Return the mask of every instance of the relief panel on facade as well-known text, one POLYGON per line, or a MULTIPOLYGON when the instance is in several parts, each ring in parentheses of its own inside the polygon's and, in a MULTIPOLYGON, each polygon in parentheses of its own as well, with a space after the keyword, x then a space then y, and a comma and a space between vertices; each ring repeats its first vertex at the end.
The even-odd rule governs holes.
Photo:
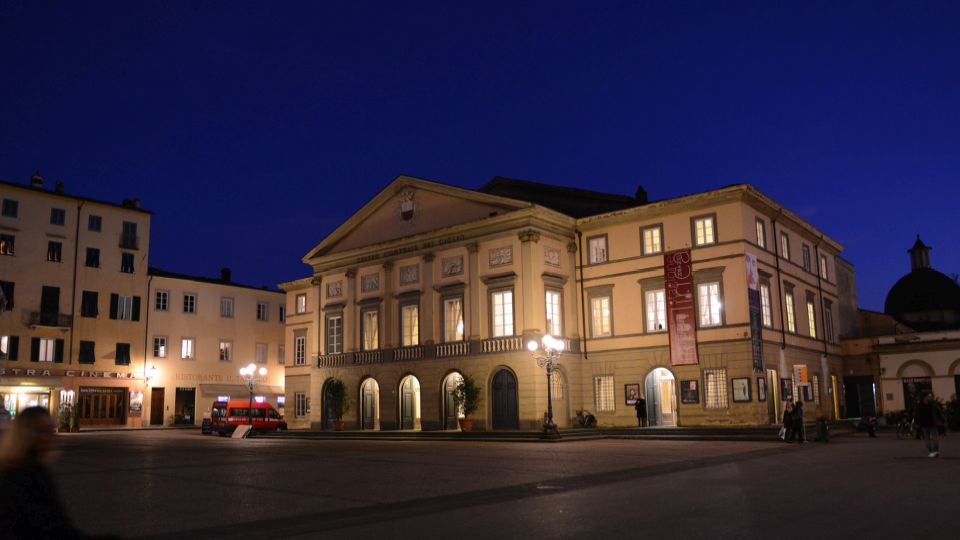
POLYGON ((338 297, 342 295, 342 281, 328 283, 327 288, 327 297, 329 298, 338 297))
POLYGON ((548 246, 544 246, 544 263, 552 266, 559 267, 560 265, 560 250, 548 246))
POLYGON ((463 256, 450 257, 442 259, 441 264, 442 275, 445 277, 459 275, 463 273, 463 256))
POLYGON ((419 265, 415 264, 414 265, 402 266, 400 268, 399 276, 401 285, 412 284, 419 282, 419 265))
POLYGON ((489 250, 489 265, 492 267, 507 265, 512 264, 512 254, 513 256, 512 246, 508 246, 506 247, 496 248, 489 250))
POLYGON ((380 274, 370 274, 368 275, 361 276, 361 292, 368 292, 375 291, 379 290, 380 286, 380 274))

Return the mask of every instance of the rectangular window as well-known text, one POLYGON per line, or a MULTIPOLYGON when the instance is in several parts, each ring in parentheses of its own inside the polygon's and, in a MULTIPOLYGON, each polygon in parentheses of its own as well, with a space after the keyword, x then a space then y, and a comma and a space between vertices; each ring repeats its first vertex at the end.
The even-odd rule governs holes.
POLYGON ((15 254, 15 236, 6 234, 0 234, 0 255, 9 255, 11 256, 15 254))
POLYGON ((787 323, 787 332, 796 333, 795 308, 793 295, 792 291, 787 291, 785 294, 785 304, 787 323))
POLYGON ((834 330, 832 316, 832 305, 829 303, 825 303, 824 310, 824 315, 825 325, 824 332, 825 338, 828 343, 834 343, 834 330))
POLYGON ((783 259, 790 260, 790 248, 789 237, 785 232, 781 232, 781 256, 783 259))
POLYGON ((766 249, 766 239, 765 222, 758 218, 756 221, 756 242, 759 247, 766 249))
POLYGON ((110 318, 116 320, 139 321, 140 297, 136 296, 127 296, 111 294, 110 318))
POLYGON ((362 322, 361 329, 361 334, 362 350, 369 351, 379 349, 379 311, 375 309, 362 310, 361 317, 362 322))
POLYGON ((82 291, 81 310, 81 317, 94 318, 98 316, 98 291, 84 291, 82 291))
POLYGON ((718 326, 722 324, 722 301, 720 297, 720 283, 717 282, 697 284, 699 311, 699 321, 701 327, 718 326))
POLYGON ((810 337, 815 339, 817 336, 816 325, 816 321, 815 304, 813 298, 808 298, 806 303, 807 307, 807 314, 809 333, 810 337))
POLYGON ((305 365, 305 349, 306 337, 302 335, 295 337, 294 342, 295 347, 294 348, 295 356, 294 361, 294 365, 305 365))
POLYGON ((101 216, 95 215, 88 215, 88 231, 96 232, 100 232, 102 227, 102 220, 101 216))
POLYGON ((54 241, 48 241, 47 261, 54 262, 62 262, 62 243, 54 241))
POLYGON ((196 294, 188 293, 183 295, 183 313, 196 313, 196 294))
POLYGON ((305 393, 301 392, 295 392, 295 418, 302 418, 306 417, 309 411, 308 404, 308 399, 305 393))
POLYGON ((94 364, 96 360, 95 353, 95 342, 91 341, 80 341, 79 358, 79 363, 84 364, 94 364))
POLYGON ((492 333, 493 337, 514 336, 513 290, 502 290, 491 293, 491 313, 492 333))
POLYGON ((611 300, 610 296, 590 297, 591 336, 592 338, 612 336, 611 305, 611 300))
POLYGON ((716 243, 715 218, 714 216, 705 216, 707 217, 694 218, 694 242, 696 246, 710 245, 716 243))
POLYGON ((255 359, 256 363, 261 364, 267 364, 267 345, 263 343, 257 343, 255 346, 255 359))
POLYGON ((704 403, 706 409, 722 409, 728 407, 728 396, 726 380, 726 368, 717 368, 715 369, 703 369, 704 403))
POLYGON ((35 342, 39 342, 37 361, 42 362, 54 362, 56 355, 56 339, 40 338, 33 338, 35 342))
POLYGON ((443 300, 444 312, 444 342, 462 341, 464 337, 463 310, 463 300, 459 297, 454 298, 447 298, 443 300))
POLYGON ((563 336, 561 309, 561 293, 556 290, 547 290, 545 299, 546 305, 546 329, 547 333, 553 336, 563 336))
POLYGON ((804 271, 811 272, 811 255, 809 246, 805 244, 802 244, 802 263, 804 271))
POLYGON ((279 314, 278 318, 280 323, 285 323, 285 306, 281 304, 280 306, 279 304, 279 314))
POLYGON ((0 360, 10 360, 14 361, 18 359, 19 337, 17 336, 2 335, 0 338, 0 360))
POLYGON ((57 208, 51 208, 51 212, 50 223, 53 225, 63 226, 65 223, 65 210, 57 208))
POLYGON ((819 266, 821 280, 822 279, 826 281, 829 281, 828 276, 828 272, 827 257, 821 254, 820 259, 820 268, 819 266))
POLYGON ((648 255, 662 253, 663 249, 662 240, 662 226, 657 226, 649 227, 642 229, 643 254, 648 255))
POLYGON ((419 304, 408 304, 401 306, 401 346, 413 346, 419 344, 419 304))
POLYGON ((234 299, 229 297, 221 297, 220 304, 220 316, 224 318, 234 318, 234 299))
POLYGON ((594 376, 595 411, 599 412, 615 412, 614 385, 614 377, 611 375, 606 375, 602 376, 594 376))
POLYGON ((343 350, 343 322, 342 315, 337 315, 328 317, 327 322, 327 354, 340 354, 343 350))
POLYGON ((153 356, 157 358, 167 358, 167 338, 163 336, 155 336, 153 340, 153 356))
POLYGON ((590 264, 594 264, 606 262, 608 260, 607 241, 607 236, 600 236, 598 237, 593 237, 588 239, 589 260, 590 264))
POLYGON ((86 250, 86 259, 85 266, 93 268, 99 268, 100 264, 100 250, 97 248, 92 248, 88 247, 86 250))
POLYGON ((763 282, 760 286, 761 312, 763 327, 772 328, 772 313, 771 300, 772 300, 770 287, 769 283, 763 282))
POLYGON ((232 342, 230 341, 221 340, 219 343, 219 360, 222 362, 228 362, 232 361, 232 342))
POLYGON ((11 311, 14 307, 15 282, 4 281, 0 280, 0 313, 7 311, 11 311))
POLYGON ((121 264, 120 271, 123 273, 134 273, 134 255, 131 253, 123 252, 121 255, 121 264))
POLYGON ((306 313, 307 309, 307 294, 298 294, 296 297, 295 311, 297 314, 301 314, 306 313))
POLYGON ((665 300, 665 290, 661 289, 659 290, 653 290, 645 292, 647 332, 658 332, 665 331, 667 327, 665 300))
POLYGON ((137 223, 123 221, 122 226, 122 232, 120 242, 120 247, 124 249, 138 249, 137 223))
POLYGON ((181 343, 181 358, 186 359, 194 359, 195 342, 194 338, 182 338, 181 343))
POLYGON ((0 211, 0 215, 7 217, 11 217, 15 218, 18 217, 18 201, 10 199, 3 199, 2 204, 2 211, 0 211))
POLYGON ((278 363, 281 365, 285 364, 285 346, 283 345, 279 345, 278 350, 278 363))
POLYGON ((116 365, 130 365, 130 343, 116 343, 116 357, 115 361, 116 365))
POLYGON ((169 295, 169 291, 158 290, 155 294, 155 311, 168 311, 169 295))
POLYGON ((268 321, 268 303, 264 302, 257 302, 257 308, 256 321, 268 321))

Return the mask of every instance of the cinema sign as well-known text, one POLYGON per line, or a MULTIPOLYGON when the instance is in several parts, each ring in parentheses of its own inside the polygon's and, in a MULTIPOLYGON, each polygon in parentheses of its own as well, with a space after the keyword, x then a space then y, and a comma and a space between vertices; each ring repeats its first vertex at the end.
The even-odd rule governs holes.
POLYGON ((79 377, 111 379, 133 380, 143 378, 132 372, 93 371, 81 370, 58 370, 27 368, 10 368, 0 367, 0 376, 52 377, 79 377))

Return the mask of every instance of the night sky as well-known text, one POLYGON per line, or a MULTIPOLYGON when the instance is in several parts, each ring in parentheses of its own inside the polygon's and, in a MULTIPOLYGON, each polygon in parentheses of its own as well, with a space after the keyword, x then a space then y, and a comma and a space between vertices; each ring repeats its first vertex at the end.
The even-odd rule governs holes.
POLYGON ((229 265, 235 280, 258 286, 308 275, 300 257, 399 173, 474 188, 499 175, 633 195, 640 183, 655 200, 749 182, 846 245, 843 256, 856 265, 860 305, 882 311, 886 291, 910 268, 907 252, 917 233, 932 247, 933 266, 946 273, 960 272, 956 226, 960 165, 960 2, 581 2, 575 3, 489 2, 45 2, 4 0, 0 5, 0 178, 24 183, 38 167, 49 182, 63 180, 67 192, 114 201, 138 196, 154 213, 150 264, 172 271, 213 276, 229 265))

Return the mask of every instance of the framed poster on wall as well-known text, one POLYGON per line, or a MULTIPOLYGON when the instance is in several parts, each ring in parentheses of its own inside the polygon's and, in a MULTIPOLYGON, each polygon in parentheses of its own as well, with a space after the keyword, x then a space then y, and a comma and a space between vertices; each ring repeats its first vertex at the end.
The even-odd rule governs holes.
POLYGON ((759 403, 766 401, 766 381, 764 377, 757 377, 757 388, 758 390, 757 394, 759 403))
POLYGON ((780 395, 782 401, 791 401, 793 398, 793 390, 792 379, 788 378, 780 378, 780 395))
POLYGON ((683 380, 681 383, 681 402, 685 404, 694 404, 699 403, 699 399, 698 380, 683 380))
POLYGON ((751 402, 751 392, 750 377, 745 377, 743 378, 736 378, 732 379, 733 401, 736 402, 751 402))
POLYGON ((625 384, 625 401, 626 405, 631 406, 635 405, 639 398, 640 392, 640 384, 625 384))

